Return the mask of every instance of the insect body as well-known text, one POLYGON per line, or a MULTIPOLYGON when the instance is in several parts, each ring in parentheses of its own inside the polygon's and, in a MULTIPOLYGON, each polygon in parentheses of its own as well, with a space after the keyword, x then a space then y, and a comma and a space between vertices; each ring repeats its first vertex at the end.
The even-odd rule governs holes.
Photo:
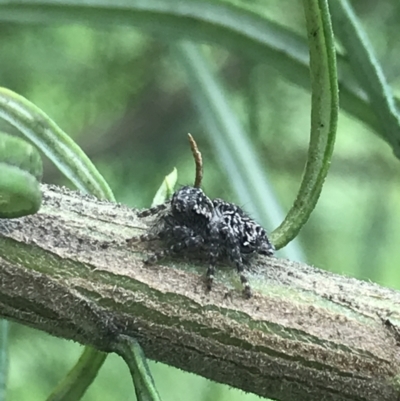
POLYGON ((210 200, 200 188, 185 186, 175 192, 170 200, 163 204, 139 213, 140 217, 156 215, 155 221, 149 232, 141 236, 139 240, 146 241, 160 239, 167 245, 166 249, 155 254, 149 258, 147 262, 154 262, 168 255, 186 250, 194 250, 208 257, 209 263, 207 271, 207 287, 211 289, 217 261, 222 260, 227 260, 235 266, 244 287, 244 296, 251 297, 251 290, 244 272, 248 266, 252 256, 259 254, 271 256, 275 249, 268 239, 265 230, 247 215, 240 207, 220 199, 210 200))

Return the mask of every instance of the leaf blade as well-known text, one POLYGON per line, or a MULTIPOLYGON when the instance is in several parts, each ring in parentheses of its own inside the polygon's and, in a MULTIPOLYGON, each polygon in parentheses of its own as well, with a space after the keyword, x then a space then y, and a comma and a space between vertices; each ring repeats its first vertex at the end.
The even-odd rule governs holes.
MULTIPOLYGON (((116 0, 112 4, 105 0, 94 0, 87 2, 76 0, 63 1, 63 8, 57 0, 21 0, 15 5, 6 0, 0 0, 0 21, 53 23, 60 22, 107 24, 111 23, 131 25, 162 37, 181 39, 183 31, 187 39, 198 42, 218 43, 276 68, 288 81, 309 90, 308 53, 308 45, 302 37, 279 25, 265 17, 249 11, 242 6, 240 1, 233 4, 208 0, 188 0, 184 2, 179 0, 116 0)), ((338 55, 339 78, 342 108, 368 126, 392 146, 395 154, 400 154, 400 139, 396 142, 387 137, 386 131, 382 131, 378 117, 369 103, 365 92, 358 84, 351 71, 345 58, 338 55)), ((400 107, 400 100, 395 98, 396 107, 400 107)))

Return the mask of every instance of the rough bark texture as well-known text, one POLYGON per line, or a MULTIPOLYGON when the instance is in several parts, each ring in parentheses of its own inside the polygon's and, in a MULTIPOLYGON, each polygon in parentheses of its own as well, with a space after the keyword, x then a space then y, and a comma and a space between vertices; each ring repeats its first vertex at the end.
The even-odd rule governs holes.
POLYGON ((257 269, 250 281, 257 294, 250 300, 243 299, 236 278, 228 272, 216 275, 224 280, 216 283, 212 292, 207 294, 202 276, 206 270, 201 262, 174 259, 157 266, 145 266, 141 260, 147 251, 142 243, 128 249, 124 241, 146 228, 145 222, 138 219, 134 210, 121 205, 98 201, 94 198, 60 188, 43 185, 44 203, 38 214, 14 220, 0 220, 0 315, 58 336, 94 346, 101 350, 113 351, 119 334, 134 336, 139 340, 148 357, 262 396, 284 401, 311 400, 400 400, 400 293, 377 285, 333 274, 302 264, 282 259, 266 258, 257 260, 257 269))

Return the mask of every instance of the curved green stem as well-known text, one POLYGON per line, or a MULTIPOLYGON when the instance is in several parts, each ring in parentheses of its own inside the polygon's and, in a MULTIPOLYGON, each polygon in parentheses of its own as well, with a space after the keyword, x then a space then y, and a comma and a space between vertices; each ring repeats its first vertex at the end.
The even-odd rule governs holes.
POLYGON ((83 380, 82 378, 95 378, 100 368, 107 357, 107 353, 100 352, 91 347, 85 347, 83 353, 74 367, 57 387, 53 391, 46 401, 73 401, 81 399, 81 398, 86 391, 88 386, 92 381, 83 380))
POLYGON ((115 199, 109 186, 90 160, 74 141, 66 134, 41 110, 32 103, 23 97, 5 88, 0 88, 0 117, 7 121, 17 128, 41 150, 79 190, 89 193, 101 199, 115 200, 115 199))
POLYGON ((284 246, 296 236, 309 217, 320 195, 324 181, 328 172, 333 151, 336 133, 338 114, 338 89, 334 40, 327 0, 303 0, 310 48, 310 66, 312 90, 311 131, 307 163, 299 192, 293 206, 282 223, 272 234, 271 239, 278 249, 284 246))
POLYGON ((130 370, 136 392, 137 401, 162 401, 158 393, 144 354, 138 342, 133 338, 127 336, 121 335, 120 340, 115 347, 115 352, 119 354, 126 362, 130 370))

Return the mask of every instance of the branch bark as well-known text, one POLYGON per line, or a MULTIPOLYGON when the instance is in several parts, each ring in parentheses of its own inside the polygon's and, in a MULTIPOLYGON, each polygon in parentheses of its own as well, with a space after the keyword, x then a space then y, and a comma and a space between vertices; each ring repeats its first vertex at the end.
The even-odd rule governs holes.
POLYGON ((250 281, 257 294, 250 300, 243 299, 234 274, 220 272, 212 292, 206 293, 199 273, 204 274, 205 269, 201 261, 172 259, 162 265, 147 266, 141 261, 146 250, 142 243, 128 249, 124 241, 146 228, 145 221, 138 219, 134 210, 121 205, 106 202, 62 188, 42 185, 44 204, 38 214, 14 220, 0 220, 0 316, 43 330, 53 335, 77 341, 108 352, 114 351, 119 334, 136 337, 148 357, 258 395, 284 401, 299 400, 348 400, 389 401, 400 400, 400 293, 377 285, 329 273, 307 265, 281 259, 265 258, 257 260, 257 271, 252 274, 250 281))

